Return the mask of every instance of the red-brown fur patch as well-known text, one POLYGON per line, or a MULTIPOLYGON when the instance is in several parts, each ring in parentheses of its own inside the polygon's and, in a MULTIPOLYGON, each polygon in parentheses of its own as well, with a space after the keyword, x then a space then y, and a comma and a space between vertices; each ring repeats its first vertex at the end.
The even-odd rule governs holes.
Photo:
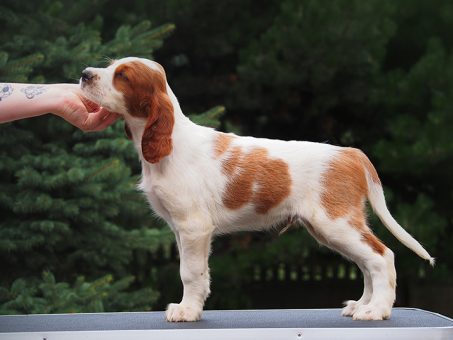
POLYGON ((385 254, 386 246, 370 231, 366 232, 362 232, 362 239, 377 253, 381 255, 385 254))
POLYGON ((291 180, 287 163, 282 160, 270 158, 266 149, 261 147, 255 147, 245 154, 240 147, 233 147, 227 157, 223 160, 222 167, 223 171, 229 178, 223 198, 223 202, 226 207, 230 209, 238 209, 250 202, 254 205, 256 213, 265 214, 272 208, 279 204, 290 194, 291 180))
POLYGON ((366 221, 366 217, 362 206, 359 210, 356 208, 352 210, 352 214, 349 220, 349 222, 352 226, 360 231, 362 240, 368 244, 377 254, 383 255, 387 247, 375 236, 367 225, 366 221))
POLYGON ((236 147, 231 148, 228 158, 223 161, 222 164, 222 169, 225 175, 229 176, 231 177, 238 168, 241 163, 242 159, 242 151, 240 147, 238 146, 234 146, 236 147))
POLYGON ((138 117, 146 118, 147 120, 142 138, 142 152, 145 159, 151 163, 157 163, 164 157, 169 155, 172 150, 172 142, 171 135, 174 123, 173 106, 167 93, 166 88, 166 79, 163 70, 157 71, 138 61, 133 61, 118 66, 115 71, 114 75, 113 84, 116 89, 124 94, 124 98, 129 114, 138 117))
POLYGON ((377 172, 375 168, 371 162, 366 155, 362 153, 362 161, 367 171, 373 182, 379 185, 382 185, 377 172))
POLYGON ((386 247, 372 232, 367 225, 364 210, 364 205, 368 190, 367 171, 374 183, 380 184, 380 180, 374 167, 364 153, 357 149, 351 148, 345 148, 330 162, 328 170, 323 174, 324 186, 324 190, 321 196, 321 202, 329 218, 334 219, 349 216, 349 222, 352 226, 360 231, 363 241, 367 243, 377 253, 382 255, 385 251, 386 247))
POLYGON ((352 209, 362 208, 367 192, 368 188, 364 170, 360 156, 360 151, 352 148, 347 148, 342 151, 330 162, 328 170, 323 175, 324 182, 323 184, 325 189, 321 196, 321 202, 330 218, 335 219, 350 214, 352 209))
POLYGON ((224 154, 228 149, 234 137, 230 134, 222 133, 218 133, 216 136, 214 151, 215 158, 218 158, 224 154))

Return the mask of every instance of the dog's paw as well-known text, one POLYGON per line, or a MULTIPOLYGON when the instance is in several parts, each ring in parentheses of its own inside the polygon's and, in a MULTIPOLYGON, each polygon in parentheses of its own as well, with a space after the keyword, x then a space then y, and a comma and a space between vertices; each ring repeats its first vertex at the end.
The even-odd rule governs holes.
POLYGON ((352 316, 354 320, 382 320, 387 319, 390 317, 391 311, 391 307, 390 309, 386 308, 380 308, 374 305, 370 304, 366 305, 363 305, 358 307, 356 311, 352 316))
POLYGON ((183 304, 177 304, 173 303, 168 305, 166 312, 166 320, 170 322, 191 322, 200 320, 202 310, 198 308, 195 308, 189 305, 183 304))
POLYGON ((351 300, 343 302, 345 306, 342 310, 342 311, 341 315, 350 317, 354 315, 358 308, 360 306, 359 301, 351 300))

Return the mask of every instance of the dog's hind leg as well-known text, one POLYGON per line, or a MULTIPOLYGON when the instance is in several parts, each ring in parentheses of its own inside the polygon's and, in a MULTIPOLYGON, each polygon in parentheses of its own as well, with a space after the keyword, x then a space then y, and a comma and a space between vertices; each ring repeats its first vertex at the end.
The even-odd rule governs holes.
MULTIPOLYGON (((364 279, 364 290, 362 295, 360 299, 356 301, 354 300, 349 300, 344 302, 345 306, 342 311, 342 316, 352 316, 360 305, 368 304, 371 299, 372 293, 372 283, 370 274, 365 267, 356 263, 361 271, 363 275, 364 279)), ((329 247, 328 237, 323 237, 321 233, 316 231, 313 225, 305 219, 300 219, 301 222, 305 227, 310 234, 321 244, 325 246, 329 247)), ((346 254, 340 253, 344 256, 347 257, 346 254)))
POLYGON ((344 302, 345 307, 343 308, 342 313, 343 316, 352 316, 357 310, 360 306, 364 305, 369 303, 371 299, 373 290, 372 289, 372 285, 371 276, 369 272, 362 266, 358 266, 363 274, 364 282, 364 290, 362 295, 360 299, 356 301, 354 300, 349 300, 344 302))
POLYGON ((326 217, 317 219, 306 223, 307 229, 320 243, 336 251, 357 264, 364 274, 364 280, 365 284, 363 297, 355 302, 349 302, 343 311, 343 315, 352 315, 354 319, 361 320, 380 320, 389 318, 392 306, 395 299, 396 275, 393 262, 393 253, 375 237, 367 226, 363 217, 354 219, 352 223, 347 218, 340 218, 333 220, 326 217))

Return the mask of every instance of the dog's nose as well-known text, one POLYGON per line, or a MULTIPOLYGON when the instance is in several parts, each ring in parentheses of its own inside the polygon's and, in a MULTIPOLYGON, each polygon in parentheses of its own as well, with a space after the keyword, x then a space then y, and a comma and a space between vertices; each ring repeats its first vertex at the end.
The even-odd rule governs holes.
POLYGON ((81 79, 83 82, 87 82, 91 80, 94 76, 92 72, 86 69, 84 70, 83 70, 81 75, 81 79))

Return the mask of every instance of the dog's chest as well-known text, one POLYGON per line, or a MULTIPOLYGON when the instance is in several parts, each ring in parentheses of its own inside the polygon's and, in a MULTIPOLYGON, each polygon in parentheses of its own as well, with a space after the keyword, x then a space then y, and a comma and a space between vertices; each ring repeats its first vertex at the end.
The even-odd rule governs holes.
POLYGON ((170 225, 173 224, 175 218, 181 218, 183 213, 188 212, 187 201, 182 194, 185 190, 181 185, 175 185, 175 180, 167 176, 161 176, 157 173, 153 173, 144 167, 142 173, 142 178, 138 188, 143 191, 153 211, 158 215, 167 221, 170 225))

